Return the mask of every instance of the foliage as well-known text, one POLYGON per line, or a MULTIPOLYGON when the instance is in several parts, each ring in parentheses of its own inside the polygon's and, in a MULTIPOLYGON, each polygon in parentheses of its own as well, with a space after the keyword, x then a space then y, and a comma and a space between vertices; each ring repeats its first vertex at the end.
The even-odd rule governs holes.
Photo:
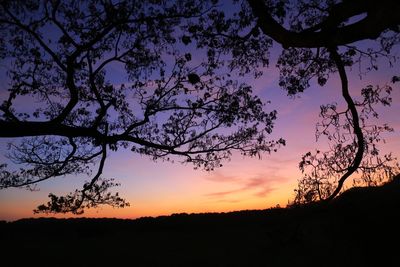
POLYGON ((334 142, 329 152, 305 155, 300 168, 317 166, 317 174, 306 175, 299 185, 304 197, 310 189, 314 200, 315 192, 314 180, 325 187, 320 198, 334 198, 340 190, 345 180, 358 170, 364 172, 363 180, 372 185, 370 167, 387 170, 380 167, 393 160, 390 156, 378 159, 379 151, 376 146, 381 140, 380 134, 391 129, 387 126, 370 128, 366 121, 368 116, 375 116, 373 104, 387 104, 378 89, 370 87, 362 90, 362 102, 354 102, 349 92, 346 68, 359 65, 361 75, 378 68, 380 59, 385 58, 391 63, 396 59, 390 51, 399 43, 400 3, 395 0, 357 0, 351 1, 317 0, 234 0, 230 3, 214 0, 205 1, 189 0, 165 1, 158 0, 136 1, 4 1, 0 2, 0 57, 7 63, 8 93, 0 107, 0 138, 20 138, 10 145, 9 157, 13 164, 0 164, 0 187, 35 187, 37 183, 54 177, 68 175, 90 175, 91 179, 79 190, 64 197, 50 195, 51 201, 37 210, 48 212, 81 212, 83 207, 89 207, 104 203, 120 206, 128 204, 117 195, 110 195, 108 189, 115 184, 102 176, 107 153, 123 148, 156 160, 169 160, 176 155, 185 163, 209 170, 219 167, 235 150, 250 156, 273 151, 286 142, 281 139, 272 142, 265 137, 272 132, 276 111, 266 112, 260 98, 252 94, 252 88, 239 80, 241 76, 248 75, 258 78, 269 63, 269 53, 274 41, 283 46, 277 65, 280 71, 279 84, 291 97, 303 92, 314 82, 323 87, 332 75, 339 74, 341 82, 341 94, 347 105, 345 111, 338 111, 336 104, 321 106, 322 123, 318 125, 317 135, 326 135, 334 142), (119 80, 115 75, 116 70, 121 71, 119 80), (357 41, 373 40, 360 45, 357 41), (332 169, 322 168, 328 164, 332 169), (335 180, 339 179, 335 190, 335 180))
POLYGON ((0 137, 23 137, 10 144, 8 156, 13 164, 1 164, 0 188, 27 187, 34 190, 38 183, 54 177, 67 175, 92 176, 81 189, 66 196, 49 195, 51 201, 35 210, 39 212, 68 212, 81 213, 84 207, 91 207, 101 204, 124 206, 128 204, 117 195, 110 195, 109 188, 116 185, 102 175, 107 152, 124 148, 157 160, 170 160, 172 156, 179 156, 184 163, 192 163, 197 168, 212 170, 229 157, 234 150, 250 156, 271 151, 284 144, 284 140, 271 141, 266 138, 273 128, 276 111, 264 112, 264 105, 258 97, 253 95, 251 87, 231 78, 231 74, 245 75, 252 72, 257 78, 260 74, 259 67, 268 64, 268 56, 263 49, 270 46, 272 40, 262 35, 250 35, 243 39, 238 35, 253 22, 245 18, 227 18, 214 1, 189 1, 2 1, 0 7, 1 58, 8 64, 8 95, 0 107, 0 137), (124 73, 114 74, 115 69, 124 73), (21 166, 18 170, 12 166, 21 166))
MULTIPOLYGON (((337 187, 339 181, 352 165, 353 159, 355 158, 358 147, 357 138, 353 130, 352 119, 350 109, 340 110, 336 102, 328 105, 322 105, 320 113, 321 120, 316 126, 316 136, 317 140, 322 137, 326 137, 329 144, 329 149, 324 152, 317 150, 313 153, 309 152, 303 155, 298 167, 305 174, 299 181, 294 203, 299 204, 313 202, 328 199, 337 187)), ((353 186, 377 186, 392 179, 400 170, 399 165, 394 157, 390 153, 381 155, 379 148, 379 144, 385 142, 383 135, 388 132, 392 132, 394 130, 386 124, 380 125, 370 123, 371 118, 378 119, 378 115, 375 106, 379 104, 385 106, 390 105, 391 101, 390 94, 392 89, 389 85, 382 87, 367 86, 361 90, 362 97, 362 101, 356 101, 355 104, 360 111, 359 118, 361 123, 360 127, 364 136, 364 153, 362 161, 355 172, 357 175, 353 180, 353 186)))
MULTIPOLYGON (((343 111, 339 111, 336 103, 321 106, 322 123, 317 124, 317 138, 322 135, 327 136, 331 147, 327 152, 305 153, 299 166, 301 171, 306 173, 299 183, 296 193, 295 204, 320 200, 331 200, 340 192, 346 179, 356 172, 360 172, 360 179, 354 179, 356 185, 376 185, 391 177, 399 171, 398 165, 390 154, 381 156, 377 144, 383 142, 382 133, 393 130, 388 126, 369 125, 367 121, 369 115, 377 118, 378 114, 372 107, 376 104, 389 105, 391 87, 387 87, 374 89, 370 86, 361 90, 363 101, 355 102, 349 92, 349 85, 345 67, 359 66, 360 76, 379 68, 380 60, 387 59, 391 65, 397 59, 392 49, 399 44, 400 34, 399 2, 394 0, 382 1, 371 0, 363 1, 316 1, 312 0, 276 1, 249 0, 248 2, 262 32, 282 45, 283 49, 277 63, 280 73, 279 85, 286 90, 289 96, 294 96, 305 91, 314 82, 323 87, 331 75, 339 73, 341 85, 341 94, 347 106, 343 111), (380 96, 381 91, 385 91, 386 96, 380 96), (278 7, 281 12, 274 12, 278 7)), ((393 82, 397 81, 398 76, 394 76, 393 82)))

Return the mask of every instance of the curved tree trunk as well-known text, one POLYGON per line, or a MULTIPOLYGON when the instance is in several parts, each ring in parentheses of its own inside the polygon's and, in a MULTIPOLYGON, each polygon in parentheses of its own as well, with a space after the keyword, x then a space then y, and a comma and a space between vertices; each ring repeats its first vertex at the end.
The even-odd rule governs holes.
POLYGON ((337 47, 329 48, 329 51, 332 58, 334 60, 338 70, 341 82, 342 91, 342 95, 346 102, 349 109, 351 113, 353 127, 353 131, 357 139, 357 151, 355 155, 354 159, 351 165, 347 169, 346 173, 339 179, 337 187, 334 191, 329 197, 324 200, 330 201, 338 195, 341 190, 346 179, 352 175, 356 171, 360 165, 362 160, 365 148, 364 147, 364 138, 362 130, 359 123, 359 118, 357 110, 354 102, 349 93, 348 85, 348 81, 344 65, 342 59, 337 51, 337 47))

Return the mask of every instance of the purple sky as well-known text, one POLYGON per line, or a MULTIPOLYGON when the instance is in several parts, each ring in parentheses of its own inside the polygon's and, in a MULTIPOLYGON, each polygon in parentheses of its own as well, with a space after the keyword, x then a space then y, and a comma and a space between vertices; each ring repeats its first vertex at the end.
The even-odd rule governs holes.
MULTIPOLYGON (((154 162, 147 158, 122 150, 110 155, 104 172, 106 177, 114 177, 122 185, 117 189, 132 205, 126 209, 115 209, 104 207, 86 212, 83 216, 133 218, 144 216, 153 216, 184 212, 212 212, 267 208, 278 204, 283 206, 293 199, 293 191, 301 174, 298 167, 301 155, 311 150, 326 147, 325 139, 316 144, 314 132, 320 105, 340 101, 340 83, 334 74, 323 88, 314 84, 306 92, 295 98, 290 98, 278 85, 278 71, 274 66, 280 48, 274 48, 271 52, 271 67, 265 69, 263 77, 256 80, 246 77, 246 81, 253 86, 254 92, 264 100, 273 102, 265 106, 266 110, 277 109, 279 114, 271 139, 282 137, 287 140, 287 146, 270 155, 265 154, 262 158, 247 158, 234 154, 232 160, 225 163, 223 167, 213 172, 194 170, 192 166, 179 164, 179 159, 174 163, 158 161, 154 162)), ((32 210, 38 205, 46 202, 48 193, 63 194, 80 187, 83 181, 80 177, 68 176, 47 181, 39 185, 40 190, 31 192, 21 189, 8 189, 0 191, 0 219, 13 220, 25 217, 36 217, 44 215, 33 215, 32 210)), ((386 136, 387 143, 381 150, 391 152, 400 159, 400 86, 395 83, 393 93, 392 107, 379 109, 380 115, 379 123, 389 123, 396 131, 386 136)), ((348 69, 352 96, 356 96, 362 87, 368 85, 383 85, 390 82, 391 77, 399 74, 399 63, 390 68, 386 61, 381 61, 379 70, 360 77, 357 64, 352 70, 348 69)), ((111 79, 117 84, 123 82, 119 67, 115 67, 109 70, 111 79)), ((0 84, 0 101, 5 98, 5 86, 0 84)), ((5 145, 9 140, 0 140, 1 151, 5 150, 5 145)), ((6 62, 0 62, 0 73, 4 73, 6 62)), ((399 48, 392 53, 399 55, 399 48)), ((5 159, 0 155, 0 163, 5 159)))

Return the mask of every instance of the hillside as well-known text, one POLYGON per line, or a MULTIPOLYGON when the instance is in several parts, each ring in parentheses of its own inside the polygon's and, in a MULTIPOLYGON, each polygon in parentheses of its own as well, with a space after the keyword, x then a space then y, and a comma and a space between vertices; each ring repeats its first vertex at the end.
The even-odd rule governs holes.
POLYGON ((3 266, 398 266, 398 244, 400 237, 398 222, 400 207, 400 175, 391 182, 381 187, 371 188, 356 188, 344 193, 329 206, 313 206, 285 209, 274 209, 225 213, 191 214, 176 214, 169 216, 131 220, 109 219, 25 219, 9 223, 1 222, 0 227, 2 261, 11 263, 3 266))

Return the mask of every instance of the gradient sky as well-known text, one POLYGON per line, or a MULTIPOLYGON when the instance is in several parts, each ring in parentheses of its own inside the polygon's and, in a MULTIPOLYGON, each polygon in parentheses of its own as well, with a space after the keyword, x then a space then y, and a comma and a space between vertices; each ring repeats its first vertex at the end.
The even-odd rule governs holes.
MULTIPOLYGON (((271 139, 282 137, 287 140, 287 146, 270 155, 264 154, 261 159, 255 158, 246 158, 237 154, 221 168, 211 172, 196 170, 190 165, 182 165, 177 158, 175 163, 159 161, 155 162, 147 158, 122 150, 109 156, 104 172, 104 177, 114 177, 122 185, 116 190, 131 203, 130 207, 119 209, 103 207, 86 211, 82 216, 91 217, 135 218, 143 216, 154 216, 185 212, 222 212, 247 209, 262 209, 278 205, 285 206, 293 197, 297 181, 301 176, 298 166, 301 156, 308 151, 326 146, 323 140, 316 144, 314 134, 315 124, 318 120, 319 105, 340 101, 340 84, 336 75, 332 75, 328 83, 323 88, 313 84, 306 92, 295 98, 290 98, 278 85, 278 70, 274 67, 279 51, 279 46, 271 51, 271 67, 265 69, 264 74, 260 79, 254 80, 247 78, 247 82, 253 86, 254 92, 264 100, 273 102, 265 106, 266 110, 278 109, 278 117, 271 139)), ((32 209, 47 201, 48 192, 59 194, 67 193, 81 186, 83 179, 69 175, 67 177, 54 179, 39 184, 39 191, 32 192, 22 189, 8 189, 0 191, 0 220, 13 220, 25 217, 43 217, 43 214, 34 215, 32 209)), ((380 115, 379 123, 389 123, 396 131, 386 136, 386 146, 382 147, 382 151, 391 151, 400 159, 400 89, 397 83, 393 91, 393 105, 389 108, 379 109, 380 115)), ((358 66, 354 66, 354 70, 349 69, 350 87, 354 96, 359 93, 360 88, 369 84, 382 85, 388 83, 393 75, 399 75, 399 63, 390 68, 388 62, 382 60, 379 70, 360 77, 358 66)), ((120 78, 118 67, 111 74, 117 82, 120 78)), ((3 139, 0 144, 2 152, 8 141, 3 139)), ((51 215, 51 217, 68 217, 74 215, 51 215)), ((5 88, 1 87, 0 95, 4 96, 5 88)), ((0 155, 0 162, 4 161, 4 155, 0 155)), ((399 48, 392 53, 399 55, 399 48)), ((0 68, 4 68, 4 62, 1 62, 0 68)))

